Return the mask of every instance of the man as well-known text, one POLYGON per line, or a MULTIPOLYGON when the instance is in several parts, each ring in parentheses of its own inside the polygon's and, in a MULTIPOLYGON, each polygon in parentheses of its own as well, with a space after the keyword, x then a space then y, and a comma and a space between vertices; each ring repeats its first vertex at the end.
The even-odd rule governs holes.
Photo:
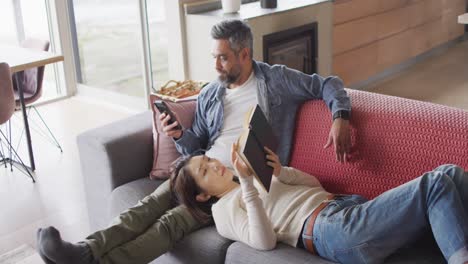
MULTIPOLYGON (((335 77, 323 78, 317 75, 306 75, 282 66, 272 66, 252 60, 252 34, 248 25, 238 20, 222 21, 214 26, 211 33, 214 40, 213 55, 219 75, 219 80, 213 82, 204 89, 198 98, 195 119, 191 128, 183 131, 175 129, 177 122, 168 125, 169 117, 164 114, 160 116, 166 135, 173 137, 178 150, 184 154, 206 149, 206 156, 214 157, 226 164, 230 164, 230 147, 240 134, 243 119, 247 110, 258 103, 267 116, 279 141, 278 154, 283 165, 288 164, 296 111, 303 101, 314 99, 323 99, 332 112, 333 124, 325 147, 335 145, 336 159, 341 162, 347 161, 350 147, 349 122, 350 103, 340 79, 335 77)), ((169 182, 166 181, 151 194, 140 201, 136 206, 121 214, 109 228, 94 233, 78 244, 72 244, 62 240, 58 231, 52 227, 38 230, 38 247, 41 257, 48 263, 147 263, 166 252, 181 238, 208 223, 199 223, 184 206, 172 207, 169 182)))
POLYGON ((198 149, 207 149, 207 155, 215 157, 225 164, 230 164, 229 151, 231 145, 241 132, 244 114, 248 109, 258 103, 270 122, 279 141, 278 154, 284 166, 288 163, 295 123, 295 115, 298 108, 303 102, 313 99, 323 99, 332 112, 333 122, 325 148, 334 145, 337 160, 341 162, 347 161, 350 148, 349 120, 350 106, 349 99, 343 87, 342 81, 336 77, 324 78, 318 75, 307 75, 280 65, 270 66, 261 62, 253 61, 252 56, 253 39, 250 29, 246 24, 238 20, 224 21, 213 27, 211 32, 214 39, 213 55, 216 69, 219 74, 219 80, 211 83, 199 94, 195 119, 192 128, 184 131, 174 129, 178 123, 168 125, 169 116, 162 115, 161 119, 166 135, 173 137, 180 153, 189 154, 198 149))

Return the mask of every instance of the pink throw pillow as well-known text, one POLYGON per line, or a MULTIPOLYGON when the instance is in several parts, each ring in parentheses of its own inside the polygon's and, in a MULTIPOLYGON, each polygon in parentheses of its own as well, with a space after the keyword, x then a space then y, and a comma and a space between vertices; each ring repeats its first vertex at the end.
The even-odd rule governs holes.
MULTIPOLYGON (((150 175, 151 179, 169 179, 169 170, 171 165, 180 155, 176 148, 172 138, 165 135, 162 130, 162 126, 159 117, 160 114, 157 108, 153 104, 155 100, 161 100, 161 98, 156 95, 150 95, 150 100, 153 112, 153 139, 154 141, 153 145, 154 149, 153 154, 153 166, 150 175)), ((165 100, 171 111, 175 114, 177 119, 183 128, 190 128, 194 119, 196 104, 196 99, 182 101, 177 103, 165 100)))

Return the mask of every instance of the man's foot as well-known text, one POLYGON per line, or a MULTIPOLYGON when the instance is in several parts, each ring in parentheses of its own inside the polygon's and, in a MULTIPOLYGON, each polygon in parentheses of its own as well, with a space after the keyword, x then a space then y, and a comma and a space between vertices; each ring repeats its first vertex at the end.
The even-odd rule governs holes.
POLYGON ((44 229, 40 229, 38 232, 38 249, 41 255, 46 263, 67 264, 94 264, 98 263, 94 258, 92 254, 91 250, 87 244, 83 242, 73 244, 62 240, 59 231, 53 227, 49 227, 44 229))

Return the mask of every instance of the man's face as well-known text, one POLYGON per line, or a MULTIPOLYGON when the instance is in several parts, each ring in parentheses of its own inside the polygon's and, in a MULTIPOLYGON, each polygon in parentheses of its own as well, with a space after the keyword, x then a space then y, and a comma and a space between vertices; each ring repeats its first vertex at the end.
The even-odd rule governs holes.
POLYGON ((213 58, 215 59, 215 68, 219 75, 219 80, 227 85, 234 83, 237 81, 241 74, 241 63, 239 55, 234 52, 231 48, 228 40, 218 39, 220 40, 214 40, 214 43, 212 51, 213 58))

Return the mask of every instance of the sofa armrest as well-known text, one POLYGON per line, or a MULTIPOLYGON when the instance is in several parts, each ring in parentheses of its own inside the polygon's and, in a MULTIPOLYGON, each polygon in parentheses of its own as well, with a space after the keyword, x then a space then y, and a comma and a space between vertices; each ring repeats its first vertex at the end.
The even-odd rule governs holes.
POLYGON ((107 210, 111 192, 120 185, 148 176, 152 166, 153 154, 152 119, 150 111, 82 133, 77 137, 77 141, 80 158, 90 222, 92 228, 98 227, 102 227, 108 224, 107 221, 108 214, 107 210))

